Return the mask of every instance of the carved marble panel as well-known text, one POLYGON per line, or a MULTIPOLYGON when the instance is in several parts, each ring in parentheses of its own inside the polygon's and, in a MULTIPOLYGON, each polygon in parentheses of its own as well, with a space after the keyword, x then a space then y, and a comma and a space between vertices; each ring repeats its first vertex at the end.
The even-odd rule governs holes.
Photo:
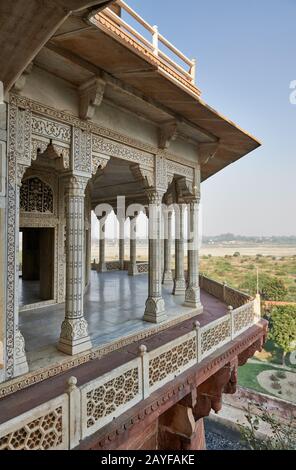
POLYGON ((65 142, 69 144, 71 141, 71 126, 52 120, 40 116, 32 115, 32 132, 33 134, 65 142))
POLYGON ((74 127, 73 130, 72 151, 73 155, 73 167, 74 171, 78 171, 90 174, 92 169, 92 138, 90 133, 82 130, 78 128, 74 127))
POLYGON ((132 163, 139 163, 147 167, 153 168, 154 164, 154 156, 146 152, 132 147, 97 135, 92 136, 93 151, 104 155, 116 157, 129 161, 132 163))

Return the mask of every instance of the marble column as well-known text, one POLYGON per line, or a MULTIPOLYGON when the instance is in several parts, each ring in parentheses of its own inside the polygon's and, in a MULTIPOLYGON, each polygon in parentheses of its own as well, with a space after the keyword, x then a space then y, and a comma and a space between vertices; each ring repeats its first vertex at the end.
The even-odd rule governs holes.
POLYGON ((125 231, 124 229, 125 221, 123 220, 119 222, 119 256, 120 270, 124 270, 125 250, 125 231))
POLYGON ((198 227, 199 209, 199 199, 191 202, 189 205, 188 222, 188 280, 187 287, 185 295, 185 302, 188 306, 202 310, 202 306, 200 300, 199 275, 199 243, 198 245, 199 237, 198 227))
POLYGON ((172 213, 170 210, 167 214, 166 228, 167 228, 164 240, 164 264, 163 283, 166 284, 171 283, 173 279, 171 265, 171 255, 172 233, 172 213))
POLYGON ((20 198, 20 192, 22 176, 24 175, 26 168, 21 165, 17 165, 16 198, 16 208, 14 224, 15 244, 15 274, 14 285, 15 289, 14 293, 15 305, 15 321, 14 344, 14 377, 27 373, 29 369, 26 357, 25 348, 25 342, 22 334, 19 329, 18 323, 19 319, 19 220, 20 198))
POLYGON ((179 213, 175 213, 176 234, 175 235, 175 275, 173 293, 175 295, 184 295, 186 290, 186 283, 184 273, 184 218, 185 204, 178 204, 179 213))
POLYGON ((99 250, 99 259, 98 272, 106 272, 107 270, 105 256, 105 216, 101 216, 103 217, 98 217, 98 219, 100 226, 100 231, 99 250))
POLYGON ((136 222, 137 218, 136 216, 134 217, 130 217, 130 259, 129 264, 128 273, 130 276, 134 276, 138 274, 137 266, 136 247, 137 243, 136 236, 136 222))
POLYGON ((84 317, 83 304, 84 280, 84 203, 85 188, 87 183, 87 178, 71 176, 66 182, 65 193, 66 215, 66 293, 65 318, 61 327, 61 332, 58 349, 67 354, 73 355, 89 349, 92 347, 88 331, 88 326, 84 317))
POLYGON ((149 199, 149 268, 148 275, 149 279, 148 292, 148 296, 145 309, 144 320, 153 323, 159 323, 165 321, 167 317, 165 310, 165 303, 162 294, 161 263, 161 230, 162 208, 162 202, 163 192, 153 190, 147 191, 149 199))

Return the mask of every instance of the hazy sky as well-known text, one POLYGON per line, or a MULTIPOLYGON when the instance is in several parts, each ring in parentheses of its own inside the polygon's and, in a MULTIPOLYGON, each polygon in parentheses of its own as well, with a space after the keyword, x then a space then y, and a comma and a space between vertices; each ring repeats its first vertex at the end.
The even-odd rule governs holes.
POLYGON ((231 119, 261 140, 263 146, 202 184, 203 217, 203 231, 207 236, 228 232, 245 235, 296 235, 296 216, 295 212, 296 192, 296 106, 290 103, 290 82, 296 79, 296 0, 288 0, 127 0, 128 4, 140 14, 151 24, 157 24, 161 33, 188 56, 197 58, 197 86, 202 90, 202 98, 213 107, 231 119))

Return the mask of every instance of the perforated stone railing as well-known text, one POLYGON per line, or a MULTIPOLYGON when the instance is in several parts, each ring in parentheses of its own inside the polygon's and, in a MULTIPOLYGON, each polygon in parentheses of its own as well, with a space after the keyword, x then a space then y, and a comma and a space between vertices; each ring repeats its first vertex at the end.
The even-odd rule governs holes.
POLYGON ((73 376, 69 381, 67 393, 10 421, 0 425, 0 449, 63 449, 76 447, 81 440, 94 433, 110 422, 124 413, 145 398, 168 382, 172 380, 191 367, 199 363, 256 323, 261 319, 260 312, 260 297, 256 295, 255 299, 235 309, 228 307, 228 313, 220 318, 201 327, 198 322, 194 323, 192 331, 148 352, 145 344, 140 347, 139 356, 88 383, 77 388, 77 380, 73 376))
POLYGON ((81 395, 82 439, 92 434, 99 428, 139 402, 143 396, 141 370, 141 360, 138 358, 121 367, 87 384, 80 389, 81 395))
POLYGON ((51 449, 58 450, 69 449, 69 416, 68 395, 65 394, 59 397, 29 411, 1 425, 0 426, 0 450, 47 450, 51 449))
POLYGON ((116 271, 120 270, 120 262, 118 261, 110 261, 106 262, 106 267, 107 271, 116 271))
POLYGON ((137 266, 138 274, 141 274, 148 273, 149 269, 149 265, 148 262, 140 262, 136 264, 138 265, 137 266))
MULTIPOLYGON (((148 273, 149 267, 149 265, 147 261, 141 261, 137 262, 137 274, 143 274, 148 273)), ((111 271, 119 271, 120 269, 120 262, 119 260, 116 260, 112 261, 107 261, 106 264, 106 269, 108 272, 111 271)), ((91 266, 93 270, 97 270, 98 266, 98 264, 94 259, 91 266)), ((129 266, 129 261, 124 261, 124 270, 127 271, 129 266)))
POLYGON ((200 274, 200 287, 206 292, 222 301, 228 305, 234 307, 232 308, 237 308, 243 305, 253 299, 248 295, 238 290, 228 286, 226 283, 221 283, 200 274))

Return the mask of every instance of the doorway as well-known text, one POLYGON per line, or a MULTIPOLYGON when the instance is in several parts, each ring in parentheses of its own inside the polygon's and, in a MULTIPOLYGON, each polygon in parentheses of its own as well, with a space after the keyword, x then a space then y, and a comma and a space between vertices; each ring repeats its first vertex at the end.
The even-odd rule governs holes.
POLYGON ((20 228, 20 280, 19 284, 20 290, 19 294, 20 306, 29 305, 40 302, 54 299, 54 228, 20 228))

